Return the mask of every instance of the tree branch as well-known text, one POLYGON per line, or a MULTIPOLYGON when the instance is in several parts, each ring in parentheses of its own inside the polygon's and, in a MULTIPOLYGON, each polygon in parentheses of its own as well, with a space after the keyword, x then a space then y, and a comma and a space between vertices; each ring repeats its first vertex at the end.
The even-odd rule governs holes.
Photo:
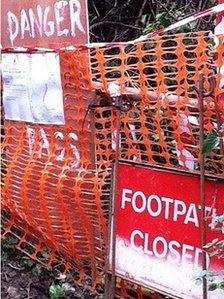
POLYGON ((134 25, 126 24, 121 22, 111 21, 103 21, 101 22, 100 22, 93 24, 90 26, 90 30, 91 30, 96 27, 98 27, 104 25, 111 25, 122 26, 137 30, 138 30, 142 29, 134 25))
POLYGON ((105 20, 110 13, 117 8, 117 0, 115 0, 114 3, 113 7, 110 9, 102 19, 102 21, 105 20))
POLYGON ((141 17, 143 13, 143 11, 147 2, 147 0, 144 0, 142 6, 140 10, 137 18, 135 24, 135 26, 137 26, 139 22, 139 20, 141 17))
POLYGON ((172 13, 166 6, 167 5, 165 5, 158 0, 156 0, 154 1, 158 3, 156 4, 158 4, 166 11, 168 15, 172 17, 175 21, 178 21, 178 19, 175 15, 175 14, 172 13))

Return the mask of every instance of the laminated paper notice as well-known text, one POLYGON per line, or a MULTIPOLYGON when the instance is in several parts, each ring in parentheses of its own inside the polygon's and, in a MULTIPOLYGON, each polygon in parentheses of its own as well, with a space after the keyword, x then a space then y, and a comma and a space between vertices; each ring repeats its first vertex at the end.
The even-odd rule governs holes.
POLYGON ((64 124, 64 119, 63 98, 60 73, 59 55, 56 53, 46 53, 26 54, 22 53, 12 54, 2 54, 3 97, 3 101, 5 114, 5 118, 10 120, 32 122, 30 123, 51 124, 64 124))

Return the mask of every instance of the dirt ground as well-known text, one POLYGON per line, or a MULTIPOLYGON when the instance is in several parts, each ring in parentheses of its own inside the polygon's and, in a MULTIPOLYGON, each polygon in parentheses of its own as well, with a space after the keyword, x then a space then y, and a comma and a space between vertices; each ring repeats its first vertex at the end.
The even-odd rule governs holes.
MULTIPOLYGON (((9 237, 10 238, 3 239, 1 243, 1 298, 4 299, 79 299, 105 299, 104 294, 104 285, 97 285, 97 294, 92 294, 90 282, 91 282, 91 278, 84 280, 81 287, 75 284, 75 274, 71 273, 67 276, 60 274, 54 269, 50 271, 48 270, 39 263, 32 260, 24 253, 16 249, 14 239, 9 237), (57 286, 63 293, 59 295, 57 292, 52 295, 51 291, 53 286, 57 286)), ((148 299, 169 299, 169 297, 156 293, 150 293, 141 298, 148 299)), ((134 289, 129 288, 128 294, 127 298, 137 298, 137 295, 134 289)))
POLYGON ((9 244, 3 240, 1 248, 1 299, 41 299, 54 298, 52 299, 64 298, 101 299, 103 298, 102 291, 101 294, 95 295, 91 294, 90 287, 87 282, 83 288, 74 285, 74 278, 71 276, 64 277, 47 270, 38 263, 32 260, 24 254, 16 249, 13 245, 9 244), (63 286, 64 294, 58 297, 50 297, 50 288, 53 285, 63 286))

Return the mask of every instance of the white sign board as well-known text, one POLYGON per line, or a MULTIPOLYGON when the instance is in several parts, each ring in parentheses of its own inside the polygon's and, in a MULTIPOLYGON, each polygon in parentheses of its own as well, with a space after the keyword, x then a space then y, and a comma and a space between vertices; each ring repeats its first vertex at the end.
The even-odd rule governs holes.
POLYGON ((5 116, 6 119, 17 121, 24 121, 32 123, 49 124, 56 124, 60 125, 64 123, 63 95, 62 91, 60 69, 59 55, 56 53, 44 53, 26 54, 22 53, 12 54, 2 54, 3 97, 3 101, 5 116))

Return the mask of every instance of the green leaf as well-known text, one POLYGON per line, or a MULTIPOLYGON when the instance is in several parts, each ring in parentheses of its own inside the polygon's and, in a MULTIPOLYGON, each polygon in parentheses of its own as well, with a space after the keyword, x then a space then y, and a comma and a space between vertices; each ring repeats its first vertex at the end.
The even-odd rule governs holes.
POLYGON ((31 271, 32 271, 33 275, 38 276, 41 274, 42 270, 42 266, 39 264, 38 264, 34 265, 34 266, 31 271))
POLYGON ((195 279, 195 284, 198 286, 202 284, 202 278, 199 277, 195 279))
POLYGON ((158 13, 155 18, 157 20, 155 21, 159 21, 162 17, 163 18, 168 14, 165 12, 160 12, 162 13, 158 13))
POLYGON ((213 291, 217 289, 218 288, 218 284, 216 283, 211 283, 208 288, 209 291, 213 291))
POLYGON ((218 136, 217 132, 210 132, 207 136, 204 142, 202 150, 202 154, 207 154, 211 152, 212 150, 216 148, 216 147, 219 143, 219 141, 220 137, 218 136))
POLYGON ((219 288, 224 290, 224 281, 218 284, 220 285, 218 286, 219 288))
POLYGON ((49 291, 50 299, 58 299, 64 294, 64 290, 63 289, 60 285, 54 284, 53 283, 50 287, 49 291))

